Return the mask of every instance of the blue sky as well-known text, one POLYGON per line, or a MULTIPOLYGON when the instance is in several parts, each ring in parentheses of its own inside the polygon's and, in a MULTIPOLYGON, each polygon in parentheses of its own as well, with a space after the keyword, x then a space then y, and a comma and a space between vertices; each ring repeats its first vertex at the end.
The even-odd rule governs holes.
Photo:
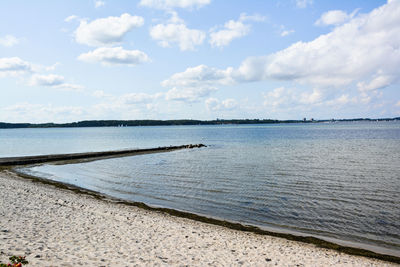
POLYGON ((164 119, 267 118, 276 119, 382 117, 400 116, 400 0, 379 1, 263 0, 242 1, 206 0, 70 1, 36 1, 5 0, 0 2, 0 122, 65 122, 98 119, 164 119))

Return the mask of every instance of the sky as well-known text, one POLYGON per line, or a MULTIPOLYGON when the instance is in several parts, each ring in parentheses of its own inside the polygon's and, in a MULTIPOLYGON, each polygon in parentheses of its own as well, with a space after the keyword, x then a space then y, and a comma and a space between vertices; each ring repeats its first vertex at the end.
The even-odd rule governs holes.
POLYGON ((289 119, 376 118, 400 116, 400 0, 361 0, 345 1, 301 0, 252 1, 236 0, 77 0, 42 1, 2 0, 0 6, 0 122, 68 122, 85 120, 190 119, 289 119))

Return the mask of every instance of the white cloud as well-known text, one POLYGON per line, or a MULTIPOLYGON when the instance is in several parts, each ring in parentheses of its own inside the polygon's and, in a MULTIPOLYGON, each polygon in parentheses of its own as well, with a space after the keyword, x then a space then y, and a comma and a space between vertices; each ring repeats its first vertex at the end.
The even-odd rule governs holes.
POLYGON ((36 74, 32 76, 29 84, 32 86, 56 86, 61 84, 64 83, 64 77, 59 75, 52 74, 46 75, 42 75, 36 74))
POLYGON ((322 101, 323 97, 323 95, 321 91, 317 89, 315 89, 310 93, 305 92, 300 94, 300 97, 296 97, 300 103, 305 104, 315 104, 322 101))
POLYGON ((283 106, 283 108, 293 105, 293 101, 295 100, 294 94, 292 89, 287 89, 283 87, 279 87, 267 93, 263 94, 264 98, 264 106, 266 106, 274 110, 283 106))
POLYGON ((96 97, 97 98, 103 98, 112 97, 112 95, 106 93, 102 90, 97 90, 93 92, 92 91, 92 96, 96 97))
POLYGON ((205 101, 206 107, 209 111, 233 110, 238 107, 238 104, 236 100, 234 99, 226 99, 222 101, 219 100, 215 98, 209 98, 205 101))
POLYGON ((244 24, 243 22, 239 21, 230 20, 224 24, 224 28, 221 30, 216 31, 212 31, 210 34, 210 41, 209 41, 212 46, 221 47, 229 45, 234 39, 240 38, 247 35, 250 31, 250 25, 244 24))
POLYGON ((125 104, 131 105, 132 104, 146 104, 155 100, 159 98, 163 95, 159 93, 155 94, 137 93, 129 93, 131 94, 126 94, 120 97, 121 102, 125 104))
POLYGON ((279 28, 279 34, 281 37, 285 37, 295 32, 296 31, 292 29, 288 29, 283 25, 281 25, 277 28, 279 28))
POLYGON ((322 35, 310 42, 298 42, 285 49, 266 56, 247 58, 236 72, 236 79, 240 81, 255 81, 269 79, 296 81, 311 84, 315 86, 346 86, 354 82, 360 81, 377 74, 399 77, 400 73, 400 15, 400 1, 393 1, 374 10, 370 14, 360 15, 343 25, 335 28, 332 32, 322 35))
MULTIPOLYGON (((158 109, 159 105, 156 103, 148 103, 126 104, 122 103, 117 100, 112 102, 106 102, 94 105, 87 112, 91 114, 91 118, 96 117, 100 119, 108 118, 110 119, 114 119, 116 118, 130 120, 135 119, 154 119, 161 114, 158 114, 158 109)), ((165 115, 165 109, 164 109, 161 115, 165 115)))
POLYGON ((145 93, 131 93, 118 96, 107 94, 102 91, 96 91, 91 95, 101 98, 105 98, 104 102, 97 104, 90 108, 90 111, 93 115, 104 119, 105 116, 112 118, 116 116, 124 116, 120 119, 132 119, 132 117, 136 117, 141 119, 146 118, 153 117, 158 111, 158 105, 155 101, 163 97, 165 95, 162 93, 149 94, 145 93))
POLYGON ((344 94, 346 95, 341 95, 340 97, 336 99, 336 102, 341 105, 345 105, 346 104, 350 101, 349 96, 348 94, 344 94))
POLYGON ((250 24, 245 24, 244 21, 256 21, 260 22, 265 20, 265 17, 258 15, 247 15, 244 13, 242 13, 237 21, 233 20, 226 22, 222 28, 218 30, 219 27, 215 27, 210 30, 210 38, 209 43, 214 47, 221 47, 229 45, 233 40, 246 36, 250 32, 251 26, 250 24))
MULTIPOLYGON (((100 103, 87 106, 64 106, 49 104, 45 105, 41 104, 33 104, 25 102, 4 107, 0 107, 0 121, 27 122, 37 123, 46 122, 68 122, 80 120, 107 119, 113 119, 117 118, 124 119, 130 119, 134 118, 141 119, 153 119, 157 116, 159 103, 155 101, 165 96, 161 93, 152 94, 140 93, 134 93, 117 96, 107 94, 101 91, 97 91, 93 95, 98 95, 102 98, 100 103)), ((65 82, 59 86, 68 86, 65 82)), ((167 111, 164 108, 163 115, 167 111)), ((176 102, 173 106, 177 106, 176 102)), ((53 86, 55 88, 59 87, 53 86)))
POLYGON ((296 0, 296 6, 299 8, 306 8, 308 6, 313 4, 313 0, 296 0))
POLYGON ((130 93, 118 96, 115 96, 111 94, 108 94, 101 90, 99 90, 92 92, 92 96, 99 98, 107 99, 107 103, 111 106, 120 107, 125 106, 145 104, 148 104, 158 99, 162 98, 165 94, 163 93, 147 94, 149 93, 130 93))
POLYGON ((85 115, 85 111, 82 107, 74 106, 54 106, 50 104, 46 105, 26 103, 19 103, 14 105, 2 108, 4 112, 0 112, 2 118, 9 121, 32 122, 32 123, 55 122, 60 122, 60 118, 62 118, 62 122, 68 122, 76 120, 77 117, 81 118, 85 115))
POLYGON ((197 102, 201 100, 199 99, 209 96, 213 91, 214 93, 217 89, 214 87, 184 87, 182 88, 174 87, 167 92, 165 96, 166 100, 171 100, 189 102, 197 102))
POLYGON ((66 91, 76 91, 78 92, 83 90, 85 86, 75 84, 67 83, 65 83, 65 79, 64 77, 60 75, 50 74, 47 75, 33 74, 29 82, 30 87, 31 86, 43 86, 50 87, 61 90, 66 91))
POLYGON ((237 101, 234 99, 226 99, 221 102, 221 108, 225 109, 226 110, 230 110, 235 109, 238 105, 237 101))
POLYGON ((154 113, 153 114, 157 112, 158 114, 159 110, 158 105, 153 103, 149 103, 147 104, 146 105, 146 109, 150 111, 152 112, 150 113, 154 113))
POLYGON ((211 111, 215 111, 218 110, 219 100, 215 98, 208 98, 205 102, 207 110, 211 111))
POLYGON ((321 26, 328 25, 334 25, 336 26, 344 23, 348 21, 354 17, 358 10, 357 8, 355 11, 350 14, 348 14, 345 12, 341 10, 333 10, 323 13, 319 19, 315 22, 315 25, 321 26))
POLYGON ((369 104, 372 100, 372 96, 366 92, 364 91, 365 92, 361 92, 360 97, 360 102, 364 104, 369 104))
POLYGON ((63 83, 52 87, 65 91, 73 91, 80 92, 84 90, 85 88, 84 86, 76 84, 67 83, 63 83))
POLYGON ((310 92, 311 91, 302 92, 296 88, 292 88, 278 87, 271 91, 263 94, 264 100, 264 106, 275 112, 280 110, 302 108, 306 108, 312 105, 320 105, 324 103, 325 97, 323 93, 319 89, 314 89, 310 92))
POLYGON ((324 112, 328 106, 329 110, 327 114, 331 114, 332 110, 341 110, 353 106, 360 108, 360 105, 368 105, 372 98, 364 94, 359 98, 350 94, 340 92, 334 93, 317 89, 302 91, 301 88, 293 88, 279 87, 263 94, 264 100, 264 106, 267 112, 275 113, 279 115, 287 112, 295 116, 299 114, 313 114, 317 109, 319 113, 324 112))
POLYGON ((75 15, 71 15, 64 19, 65 22, 71 22, 71 21, 79 19, 79 17, 75 15))
POLYGON ((395 105, 395 106, 400 107, 400 99, 395 105))
POLYGON ((0 37, 0 45, 7 47, 11 47, 19 43, 19 39, 12 35, 5 35, 4 37, 0 37))
POLYGON ((149 57, 144 52, 137 50, 126 50, 121 47, 115 47, 111 48, 105 47, 101 47, 87 53, 81 54, 78 58, 79 60, 87 62, 98 62, 104 65, 124 65, 133 66, 144 63, 150 61, 149 57))
POLYGON ((85 44, 91 46, 105 46, 109 45, 118 44, 126 34, 128 32, 134 28, 141 27, 144 23, 144 19, 139 16, 133 16, 129 14, 125 13, 118 17, 110 17, 98 19, 88 23, 88 22, 82 19, 79 26, 75 32, 75 41, 81 44, 85 44))
POLYGON ((17 57, 13 57, 9 58, 0 58, 0 72, 17 71, 30 71, 32 68, 31 64, 17 57))
POLYGON ((359 91, 373 91, 375 90, 384 88, 390 85, 395 79, 393 76, 387 75, 381 74, 383 75, 378 75, 372 79, 369 83, 365 82, 358 82, 357 85, 359 91))
POLYGON ((228 68, 225 70, 221 70, 203 65, 199 65, 199 66, 187 68, 184 72, 176 73, 169 78, 161 83, 162 86, 171 88, 166 95, 167 100, 177 100, 193 102, 198 101, 202 98, 208 96, 217 90, 217 85, 230 85, 235 83, 233 72, 233 68, 228 68))
POLYGON ((56 62, 56 63, 50 66, 45 67, 43 68, 47 71, 53 71, 60 65, 62 64, 58 62, 56 62))
POLYGON ((193 102, 200 101, 200 99, 208 96, 217 90, 216 85, 228 85, 233 83, 231 76, 232 69, 230 67, 226 70, 220 70, 202 65, 191 68, 189 68, 185 71, 181 73, 177 73, 173 75, 168 79, 163 81, 161 85, 165 87, 173 87, 166 94, 166 100, 177 100, 193 102))
POLYGON ((152 39, 157 40, 162 47, 167 47, 171 45, 171 43, 177 43, 182 51, 189 50, 194 50, 196 46, 201 45, 205 38, 205 34, 202 30, 190 29, 185 25, 183 20, 182 20, 177 16, 176 12, 171 12, 172 16, 167 24, 158 24, 150 28, 150 35, 152 39))
POLYGON ((248 15, 245 13, 241 13, 239 19, 239 21, 245 22, 243 21, 249 21, 262 22, 266 20, 267 19, 266 17, 259 14, 248 15))
POLYGON ((212 0, 141 0, 139 4, 143 6, 160 9, 184 8, 190 9, 193 8, 200 8, 204 6, 209 4, 212 0))
POLYGON ((10 76, 14 76, 25 73, 30 72, 34 69, 31 63, 24 61, 18 57, 11 57, 9 58, 0 58, 0 77, 10 76))
MULTIPOLYGON (((333 100, 326 101, 326 105, 330 106, 339 107, 352 103, 355 104, 359 103, 357 99, 355 97, 351 98, 350 98, 349 94, 343 94, 338 97, 333 99, 333 100)), ((370 100, 362 99, 361 102, 363 104, 368 104, 370 100)))
POLYGON ((105 1, 102 1, 99 0, 95 1, 95 7, 97 8, 101 7, 105 5, 105 1))
POLYGON ((168 23, 177 24, 185 24, 185 21, 179 17, 178 13, 175 11, 172 10, 167 12, 171 16, 169 20, 168 19, 168 23))
POLYGON ((281 37, 284 37, 289 35, 295 32, 294 30, 283 30, 280 34, 281 37))
MULTIPOLYGON (((56 63, 51 66, 46 66, 38 64, 36 64, 25 61, 18 57, 11 57, 7 58, 0 58, 0 78, 10 76, 20 76, 18 75, 37 73, 43 71, 45 71, 54 70, 59 63, 56 63)), ((41 75, 37 75, 35 76, 39 76, 41 75)), ((32 78, 31 76, 31 80, 32 82, 32 78)))
POLYGON ((233 69, 229 68, 226 70, 221 70, 214 68, 207 67, 206 65, 200 65, 195 67, 189 68, 186 71, 172 75, 169 79, 163 81, 161 86, 168 87, 199 87, 219 85, 226 85, 234 83, 231 78, 233 69))

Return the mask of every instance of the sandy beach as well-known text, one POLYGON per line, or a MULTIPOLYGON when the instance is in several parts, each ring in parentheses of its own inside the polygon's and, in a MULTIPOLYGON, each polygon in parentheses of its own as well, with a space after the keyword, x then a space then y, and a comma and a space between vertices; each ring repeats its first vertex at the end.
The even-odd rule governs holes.
POLYGON ((218 226, 172 216, 161 212, 148 211, 140 208, 120 204, 48 185, 21 178, 10 171, 0 171, 0 260, 5 262, 10 255, 26 256, 30 266, 203 266, 374 266, 399 266, 396 264, 363 257, 349 255, 332 250, 316 247, 315 245, 292 241, 280 238, 233 230, 218 226))

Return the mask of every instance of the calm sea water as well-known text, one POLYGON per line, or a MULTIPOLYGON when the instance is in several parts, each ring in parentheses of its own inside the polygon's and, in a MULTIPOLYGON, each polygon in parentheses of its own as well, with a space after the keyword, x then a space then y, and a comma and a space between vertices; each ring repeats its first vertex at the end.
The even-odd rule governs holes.
POLYGON ((400 255, 400 122, 371 122, 365 123, 295 124, 228 126, 150 127, 59 129, 34 129, 0 130, 0 156, 92 151, 126 148, 153 147, 194 143, 205 143, 207 148, 102 160, 85 163, 64 165, 43 165, 23 170, 29 173, 105 193, 112 196, 132 201, 144 202, 150 205, 166 207, 261 227, 343 240, 390 250, 391 254, 400 255))

